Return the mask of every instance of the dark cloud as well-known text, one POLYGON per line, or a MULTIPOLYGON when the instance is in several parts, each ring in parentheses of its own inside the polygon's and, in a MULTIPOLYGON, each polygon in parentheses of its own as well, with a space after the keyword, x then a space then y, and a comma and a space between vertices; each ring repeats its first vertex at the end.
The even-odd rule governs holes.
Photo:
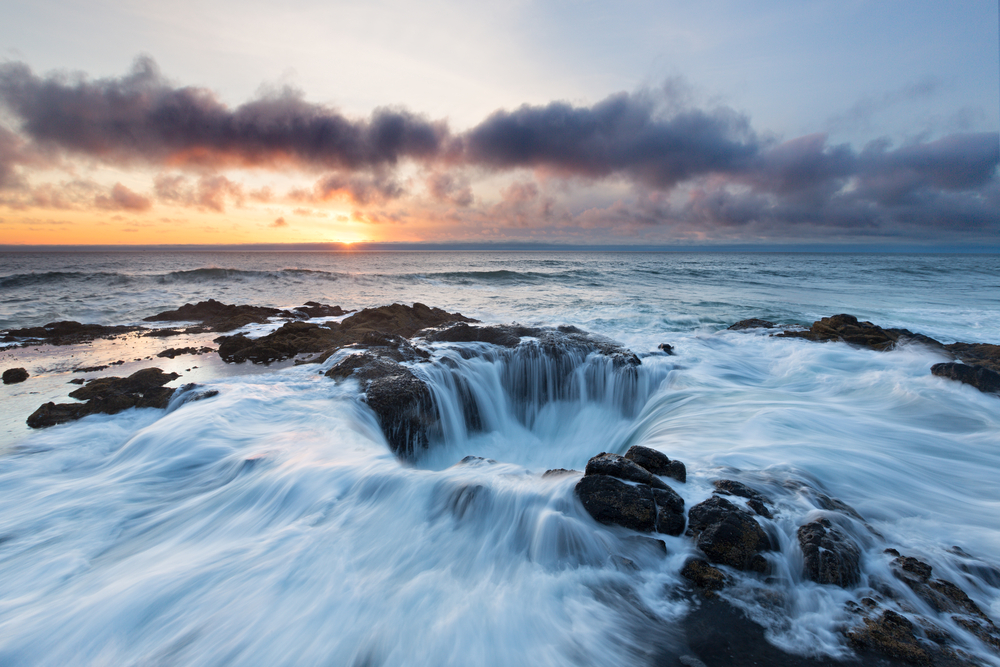
POLYGON ((339 173, 327 175, 316 183, 311 193, 302 192, 298 194, 299 201, 325 201, 343 197, 360 206, 376 203, 380 204, 401 197, 405 191, 402 185, 389 174, 377 169, 376 173, 343 174, 339 173))
POLYGON ((270 226, 276 228, 287 227, 288 225, 284 217, 279 217, 273 221, 270 226))
POLYGON ((350 119, 327 107, 306 102, 297 91, 287 89, 230 109, 206 89, 170 86, 151 59, 139 58, 127 76, 91 81, 82 76, 52 75, 42 78, 20 63, 0 64, 0 100, 22 121, 22 131, 37 143, 57 145, 65 150, 112 161, 140 160, 157 164, 203 165, 212 167, 269 165, 288 162, 353 169, 392 165, 405 158, 422 158, 438 154, 447 136, 447 128, 406 111, 387 108, 378 109, 367 119, 350 119))
POLYGON ((644 91, 636 94, 621 93, 607 98, 591 107, 576 107, 564 102, 554 102, 544 106, 523 106, 513 111, 498 111, 463 136, 466 160, 496 169, 543 168, 564 174, 597 178, 620 174, 652 187, 667 188, 699 174, 737 170, 759 152, 761 143, 743 116, 723 107, 708 111, 672 108, 659 94, 644 91))
POLYGON ((467 180, 459 178, 449 173, 433 173, 428 177, 426 182, 428 191, 435 201, 449 203, 461 207, 466 207, 472 205, 474 198, 470 185, 467 180))
POLYGON ((97 195, 94 200, 94 204, 98 208, 109 210, 117 210, 137 212, 143 212, 151 209, 152 203, 150 199, 131 190, 119 182, 114 185, 109 195, 97 195))

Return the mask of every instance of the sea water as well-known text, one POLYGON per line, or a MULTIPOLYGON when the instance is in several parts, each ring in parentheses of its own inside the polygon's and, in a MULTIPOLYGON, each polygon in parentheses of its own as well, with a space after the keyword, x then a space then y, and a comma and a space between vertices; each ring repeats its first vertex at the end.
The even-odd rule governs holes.
MULTIPOLYGON (((641 665, 657 652, 684 649, 677 628, 691 603, 672 593, 694 548, 687 538, 666 537, 668 556, 634 550, 625 530, 604 528, 592 520, 572 494, 576 476, 541 476, 550 467, 582 470, 590 456, 642 443, 687 464, 688 482, 672 485, 689 507, 710 496, 715 478, 739 479, 766 493, 777 510, 765 527, 781 549, 768 555, 771 577, 738 576, 724 596, 768 628, 768 639, 786 651, 815 656, 849 656, 842 630, 851 619, 843 606, 858 592, 804 581, 795 530, 825 513, 814 500, 822 492, 856 509, 864 585, 893 579, 882 551, 891 547, 932 564, 935 576, 955 582, 991 617, 1000 618, 1000 398, 928 373, 944 355, 920 344, 885 352, 769 336, 774 331, 726 331, 733 322, 755 316, 790 326, 845 312, 886 327, 904 327, 943 341, 1000 343, 1000 256, 687 253, 9 253, 0 255, 0 329, 33 326, 60 320, 134 325, 153 313, 207 299, 288 308, 313 300, 349 308, 420 302, 488 322, 575 326, 623 343, 643 360, 627 387, 599 358, 579 359, 571 387, 560 393, 510 391, 511 359, 483 348, 474 357, 460 344, 426 344, 433 360, 413 368, 431 387, 443 424, 427 450, 404 462, 391 453, 355 382, 334 383, 320 373, 331 365, 226 366, 215 354, 159 360, 154 354, 177 340, 97 341, 91 345, 0 350, 2 367, 27 366, 31 379, 4 388, 0 455, 0 665, 170 665, 641 665), (23 419, 44 400, 66 401, 74 369, 117 358, 126 363, 84 376, 121 375, 154 364, 219 392, 210 400, 186 402, 178 395, 167 410, 130 410, 29 433, 23 419), (470 397, 480 407, 483 429, 469 431, 459 413, 470 397)), ((938 621, 985 664, 1000 663, 944 615, 938 621)), ((280 326, 278 321, 245 330, 253 337, 280 326)), ((897 593, 918 609, 922 602, 902 587, 897 593)), ((545 360, 530 372, 545 378, 545 360)))

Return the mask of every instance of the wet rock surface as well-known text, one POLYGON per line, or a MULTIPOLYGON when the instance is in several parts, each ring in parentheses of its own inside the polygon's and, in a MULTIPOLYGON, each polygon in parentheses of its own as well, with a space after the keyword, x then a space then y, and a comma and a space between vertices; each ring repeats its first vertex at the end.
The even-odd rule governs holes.
POLYGON ((1000 373, 984 366, 973 365, 953 362, 945 362, 936 364, 931 367, 931 373, 936 376, 958 381, 972 386, 985 393, 1000 393, 1000 373))
POLYGON ((657 532, 670 535, 680 535, 684 529, 684 501, 678 494, 646 470, 623 457, 612 454, 602 453, 592 458, 588 463, 584 477, 576 484, 575 493, 589 514, 600 523, 621 526, 643 532, 657 532))
POLYGON ((393 359, 366 352, 359 354, 350 355, 327 371, 326 376, 338 380, 353 377, 359 381, 365 394, 365 401, 378 417, 383 432, 391 449, 399 456, 406 457, 428 446, 428 431, 436 427, 438 417, 433 405, 429 388, 407 368, 393 359))
POLYGON ((827 518, 821 518, 800 527, 797 532, 798 541, 803 554, 804 566, 804 575, 809 579, 821 584, 835 585, 847 588, 857 585, 860 580, 860 549, 844 532, 836 527, 827 518))
POLYGON ((293 316, 288 311, 260 306, 225 304, 212 299, 194 304, 186 304, 174 310, 166 311, 144 318, 146 322, 199 321, 206 331, 226 332, 254 323, 266 323, 270 318, 282 315, 293 316))
POLYGON ((773 322, 756 318, 749 318, 735 323, 727 328, 730 330, 738 331, 759 328, 775 328, 779 325, 773 322))
POLYGON ((199 355, 209 353, 215 351, 214 349, 206 346, 198 347, 170 348, 160 352, 155 356, 162 358, 167 358, 172 359, 178 356, 185 355, 199 355))
POLYGON ((37 327, 9 330, 3 336, 0 341, 20 343, 24 345, 43 343, 53 345, 70 345, 90 342, 99 338, 109 338, 140 330, 142 327, 126 326, 107 326, 96 324, 85 324, 74 321, 61 321, 47 324, 37 327))
POLYGON ((903 329, 885 329, 867 321, 859 321, 854 315, 841 314, 816 320, 808 331, 786 331, 776 336, 802 338, 814 341, 840 341, 877 350, 888 350, 903 342, 919 342, 933 347, 944 348, 941 343, 929 337, 903 329))
POLYGON ((748 506, 757 514, 766 518, 772 518, 772 514, 767 505, 773 503, 769 498, 740 482, 733 480, 722 479, 724 480, 715 480, 713 483, 717 493, 745 498, 748 506))
POLYGON ((686 467, 682 462, 671 459, 661 452, 641 445, 633 445, 626 453, 624 457, 653 474, 669 477, 682 483, 686 482, 686 467))
POLYGON ((696 558, 688 560, 682 569, 680 574, 699 588, 705 591, 717 591, 723 589, 727 582, 725 575, 722 571, 710 564, 705 560, 696 558))
POLYGON ((87 415, 99 413, 114 414, 132 407, 142 407, 165 408, 175 390, 164 385, 180 376, 175 373, 166 374, 160 368, 147 368, 136 372, 126 378, 108 377, 95 379, 70 393, 70 397, 86 402, 80 403, 56 404, 51 402, 44 404, 28 417, 27 422, 31 428, 42 428, 78 419, 87 415))
POLYGON ((28 371, 23 368, 11 368, 3 371, 2 377, 2 381, 5 385, 21 383, 28 379, 29 375, 28 371))
POLYGON ((688 534, 696 539, 697 546, 707 557, 710 562, 729 566, 739 570, 766 572, 768 565, 762 553, 772 549, 768 536, 749 512, 718 496, 714 496, 691 508, 688 517, 688 534))

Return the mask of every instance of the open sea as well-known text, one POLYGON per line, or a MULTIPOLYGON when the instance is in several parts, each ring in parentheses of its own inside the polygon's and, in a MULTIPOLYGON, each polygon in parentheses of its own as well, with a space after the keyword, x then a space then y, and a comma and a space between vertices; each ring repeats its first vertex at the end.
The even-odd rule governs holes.
MULTIPOLYGON (((843 312, 885 327, 902 327, 941 340, 1000 344, 1000 255, 491 252, 307 253, 0 253, 0 330, 64 320, 133 325, 152 314, 205 299, 287 308, 312 300, 353 309, 416 301, 491 323, 572 325, 617 341, 640 355, 639 389, 627 405, 611 396, 611 384, 525 406, 506 393, 496 359, 461 355, 461 344, 427 343, 433 361, 415 365, 445 416, 458 402, 452 371, 457 367, 481 406, 485 430, 472 434, 456 421, 410 462, 395 457, 353 380, 337 384, 320 373, 333 364, 227 365, 215 354, 158 359, 164 348, 212 344, 213 334, 110 340, 64 347, 0 348, 0 369, 24 365, 32 377, 0 390, 0 665, 340 665, 358 667, 409 665, 654 665, 686 652, 678 628, 694 603, 676 594, 682 565, 695 552, 690 538, 664 536, 668 556, 619 558, 628 531, 596 524, 573 494, 577 477, 541 477, 549 467, 582 470, 591 456, 643 444, 687 464, 688 482, 672 485, 689 507, 709 497, 720 476, 766 491, 777 511, 766 527, 781 548, 769 554, 770 577, 739 574, 722 595, 767 628, 768 641, 796 655, 847 658, 845 605, 877 581, 890 583, 899 599, 922 612, 921 601, 892 577, 884 550, 891 547, 932 564, 936 576, 958 583, 987 615, 1000 622, 1000 398, 929 374, 943 354, 915 343, 889 352, 769 336, 774 330, 726 331, 731 323, 754 316, 792 327, 843 312), (71 378, 127 374, 154 365, 220 392, 210 400, 104 415, 32 432, 25 417, 46 401, 67 402, 71 378), (825 513, 803 489, 813 489, 851 505, 860 516, 862 584, 850 590, 804 580, 796 529, 825 513), (73 369, 120 360, 123 364, 82 376, 73 369), (674 346, 673 357, 658 352, 661 342, 674 346), (494 460, 461 464, 466 455, 494 460)), ((936 621, 983 665, 1000 665, 1000 659, 944 614, 936 621)), ((254 337, 281 326, 277 321, 244 329, 254 337)))

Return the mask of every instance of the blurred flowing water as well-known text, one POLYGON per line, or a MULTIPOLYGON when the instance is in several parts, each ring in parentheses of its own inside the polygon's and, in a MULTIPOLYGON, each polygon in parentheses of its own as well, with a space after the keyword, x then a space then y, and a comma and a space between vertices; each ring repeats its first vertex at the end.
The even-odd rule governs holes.
MULTIPOLYGON (((767 627, 772 643, 806 655, 846 656, 844 605, 855 592, 803 581, 795 530, 821 514, 814 494, 834 496, 858 510, 864 586, 878 578, 893 581, 881 551, 889 546, 932 563, 935 575, 959 583, 989 616, 1000 617, 1000 399, 928 373, 942 354, 915 344, 888 353, 724 329, 737 320, 756 316, 792 326, 844 311, 886 327, 903 327, 943 341, 1000 343, 1000 256, 686 253, 136 253, 11 253, 0 255, 0 328, 32 326, 60 319, 128 325, 158 311, 204 299, 292 308, 310 299, 351 308, 417 301, 492 323, 571 325, 615 339, 643 357, 635 376, 626 383, 598 359, 579 358, 569 384, 554 392, 550 361, 520 362, 477 344, 431 344, 432 361, 414 368, 431 386, 443 422, 429 449, 407 463, 392 455, 355 382, 333 383, 312 366, 226 367, 215 355, 158 364, 221 392, 212 400, 172 404, 168 411, 133 410, 28 433, 23 418, 43 400, 65 400, 71 369, 64 350, 6 350, 3 364, 27 359, 29 382, 2 388, 9 443, 0 458, 0 665, 513 665, 644 665, 657 650, 684 650, 676 628, 689 604, 671 593, 693 548, 689 539, 666 537, 668 556, 636 550, 625 531, 596 525, 572 494, 577 476, 541 477, 549 467, 582 470, 590 456, 643 443, 688 464, 688 483, 673 485, 689 507, 709 496, 718 477, 742 480, 768 493, 778 511, 766 527, 782 548, 771 555, 770 594, 758 578, 742 577, 726 595, 767 627), (470 433, 459 414, 472 401, 483 429, 470 433), (674 357, 656 352, 663 342, 674 345, 674 357)), ((97 344, 73 349, 74 363, 112 352, 97 344)), ((962 642, 963 629, 946 626, 962 642)))

